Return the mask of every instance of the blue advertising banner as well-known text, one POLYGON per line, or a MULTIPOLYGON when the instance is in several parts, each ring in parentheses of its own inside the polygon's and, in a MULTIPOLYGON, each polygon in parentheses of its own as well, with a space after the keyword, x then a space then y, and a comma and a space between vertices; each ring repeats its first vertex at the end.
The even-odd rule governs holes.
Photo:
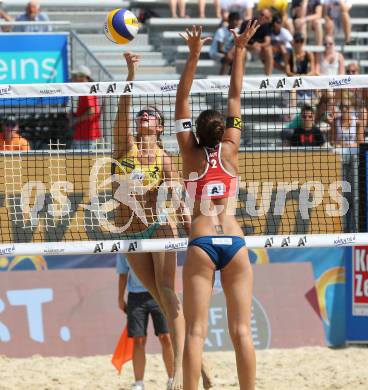
POLYGON ((0 80, 1 84, 21 84, 44 83, 55 83, 66 82, 68 78, 67 43, 68 33, 52 34, 17 34, 8 33, 0 35, 0 80))
POLYGON ((348 342, 368 342, 368 246, 359 246, 352 248, 352 255, 346 262, 346 337, 348 342))
MULTIPOLYGON (((67 53, 68 37, 68 33, 50 34, 41 34, 5 33, 7 34, 0 34, 0 84, 22 84, 45 83, 62 83, 68 81, 68 58, 67 53)), ((39 98, 35 99, 31 98, 23 99, 19 102, 20 99, 16 99, 18 103, 14 103, 14 99, 0 99, 0 104, 7 105, 59 104, 64 102, 66 98, 57 98, 52 97, 44 99, 39 98)))
MULTIPOLYGON (((251 262, 255 264, 311 262, 314 276, 314 287, 318 301, 315 307, 323 323, 327 344, 333 346, 343 345, 346 340, 345 315, 345 258, 351 258, 351 248, 316 248, 314 249, 261 249, 249 251, 251 262)), ((315 306, 313 299, 310 299, 310 305, 315 306)), ((314 296, 311 291, 310 297, 314 296)))
MULTIPOLYGON (((305 297, 322 321, 325 330, 326 344, 334 346, 342 345, 346 342, 345 293, 345 258, 351 258, 351 248, 317 248, 315 249, 261 249, 249 251, 250 259, 253 264, 292 263, 308 262, 312 265, 314 280, 314 286, 310 285, 310 291, 305 297)), ((115 267, 116 254, 95 256, 32 256, 0 257, 0 271, 21 270, 44 270, 78 268, 115 267)), ((178 252, 178 264, 182 264, 185 256, 185 252, 178 252)), ((215 284, 220 287, 218 276, 215 284)))

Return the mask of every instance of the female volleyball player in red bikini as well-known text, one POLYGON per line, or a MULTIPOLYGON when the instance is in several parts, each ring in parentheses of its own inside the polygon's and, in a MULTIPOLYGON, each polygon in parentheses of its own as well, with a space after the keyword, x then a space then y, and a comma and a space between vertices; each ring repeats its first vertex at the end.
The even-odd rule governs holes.
MULTIPOLYGON (((164 120, 163 114, 154 106, 143 107, 138 113, 135 119, 137 136, 133 136, 130 120, 131 96, 123 95, 120 99, 113 132, 114 140, 113 156, 120 164, 114 164, 112 173, 126 175, 137 182, 134 204, 142 208, 144 215, 137 216, 130 208, 121 203, 115 215, 116 225, 125 226, 130 221, 123 237, 127 239, 143 239, 173 237, 177 236, 177 230, 175 225, 165 213, 157 212, 158 188, 164 181, 177 180, 179 176, 171 159, 162 148, 160 144, 160 136, 163 132, 164 120)), ((171 389, 182 389, 182 360, 184 344, 184 320, 181 303, 176 294, 175 288, 176 270, 177 261, 175 252, 157 252, 128 254, 128 260, 135 273, 161 307, 168 321, 173 343, 174 355, 174 376, 171 389)), ((128 70, 127 81, 134 81, 139 58, 137 55, 130 53, 125 53, 128 70)), ((186 225, 190 223, 190 215, 184 211, 182 206, 181 211, 186 225)), ((114 196, 117 200, 126 194, 119 194, 119 187, 114 185, 114 196)), ((204 371, 204 380, 205 388, 210 388, 210 381, 204 371)))
POLYGON ((241 93, 243 77, 245 46, 258 28, 257 22, 253 21, 239 37, 233 30, 235 50, 228 95, 227 117, 225 122, 220 113, 212 110, 203 111, 196 120, 196 137, 192 131, 189 95, 202 46, 206 39, 201 39, 202 29, 194 27, 183 36, 189 48, 189 55, 177 89, 175 114, 177 138, 183 163, 183 173, 188 195, 194 202, 187 255, 183 272, 184 299, 183 303, 186 333, 183 362, 184 390, 198 389, 203 345, 207 333, 209 304, 212 293, 215 271, 221 270, 221 280, 227 304, 228 325, 236 356, 238 376, 241 390, 255 389, 255 356, 251 332, 252 271, 242 231, 234 216, 236 205, 238 162, 238 155, 241 133, 241 93))

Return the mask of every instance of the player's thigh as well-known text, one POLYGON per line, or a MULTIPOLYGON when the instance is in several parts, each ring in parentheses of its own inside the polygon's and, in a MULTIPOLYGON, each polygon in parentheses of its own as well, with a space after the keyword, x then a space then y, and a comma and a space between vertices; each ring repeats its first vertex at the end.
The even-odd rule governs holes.
MULTIPOLYGON (((176 252, 172 251, 167 251, 165 252, 160 252, 152 253, 153 265, 154 269, 155 281, 157 288, 165 287, 174 290, 175 286, 176 271, 177 265, 177 259, 176 252)), ((155 238, 162 238, 173 237, 177 235, 176 229, 174 229, 171 223, 162 225, 155 233, 155 238)))
POLYGON ((235 255, 231 261, 221 272, 221 281, 226 300, 229 328, 230 331, 235 331, 239 325, 250 327, 251 310, 253 283, 253 274, 252 267, 249 261, 248 252, 243 246, 235 255))
POLYGON ((207 324, 209 302, 211 297, 214 279, 215 267, 207 253, 197 246, 190 246, 187 251, 187 254, 183 269, 183 301, 184 315, 187 323, 192 324, 199 322, 207 324))
POLYGON ((168 325, 165 317, 158 304, 153 299, 148 303, 149 307, 149 312, 151 316, 154 328, 155 335, 157 336, 161 334, 164 334, 169 333, 168 325))
POLYGON ((175 290, 176 280, 177 259, 176 252, 170 251, 162 252, 152 253, 154 272, 156 286, 160 289, 161 288, 167 288, 175 290))
POLYGON ((152 295, 157 294, 156 287, 155 274, 153 262, 153 258, 151 253, 136 253, 132 254, 131 253, 127 254, 129 263, 134 272, 143 285, 150 291, 152 295))
POLYGON ((149 312, 145 303, 147 298, 144 293, 130 293, 128 296, 127 312, 128 332, 129 337, 142 337, 147 335, 147 328, 148 324, 149 312))

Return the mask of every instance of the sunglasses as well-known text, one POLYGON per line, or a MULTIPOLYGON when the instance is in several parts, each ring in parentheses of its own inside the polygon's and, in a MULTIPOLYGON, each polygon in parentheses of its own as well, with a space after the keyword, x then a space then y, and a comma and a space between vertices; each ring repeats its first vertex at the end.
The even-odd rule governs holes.
POLYGON ((150 117, 155 117, 159 118, 159 116, 157 112, 152 110, 142 110, 138 112, 136 116, 137 118, 143 116, 145 114, 146 114, 150 117))
POLYGON ((304 43, 304 40, 302 39, 298 39, 293 41, 296 43, 304 43))
POLYGON ((353 70, 348 69, 347 72, 347 74, 356 74, 359 72, 355 69, 351 69, 353 70))

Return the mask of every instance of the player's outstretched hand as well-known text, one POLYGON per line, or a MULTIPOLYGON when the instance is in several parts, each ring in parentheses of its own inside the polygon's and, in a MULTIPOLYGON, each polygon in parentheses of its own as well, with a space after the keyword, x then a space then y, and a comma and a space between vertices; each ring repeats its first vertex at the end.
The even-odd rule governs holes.
POLYGON ((202 26, 197 27, 193 25, 192 30, 186 29, 186 33, 179 33, 179 34, 185 41, 189 48, 191 54, 199 54, 201 51, 203 45, 211 40, 211 38, 209 37, 203 38, 201 37, 202 33, 202 26))
POLYGON ((127 64, 128 70, 128 75, 130 75, 131 77, 128 76, 128 79, 132 80, 134 77, 140 60, 140 56, 131 52, 125 52, 124 55, 127 64))
POLYGON ((247 26, 242 34, 238 35, 236 31, 234 30, 230 30, 233 35, 234 39, 234 46, 237 47, 243 48, 247 45, 249 41, 254 35, 260 26, 257 20, 253 20, 248 22, 247 26))

